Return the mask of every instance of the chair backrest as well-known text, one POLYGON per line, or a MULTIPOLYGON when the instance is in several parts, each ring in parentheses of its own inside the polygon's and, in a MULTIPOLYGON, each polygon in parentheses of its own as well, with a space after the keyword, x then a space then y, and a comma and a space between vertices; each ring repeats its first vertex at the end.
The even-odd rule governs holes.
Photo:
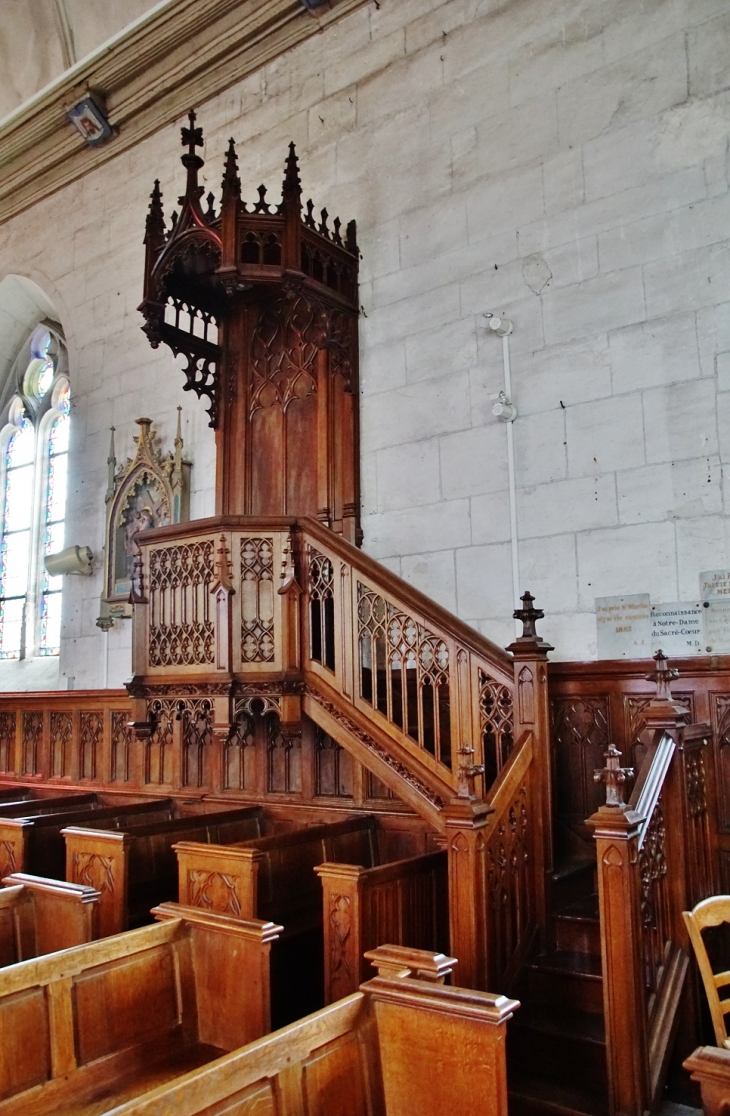
POLYGON ((730 984, 730 970, 714 974, 702 935, 702 930, 730 922, 730 895, 710 897, 696 905, 691 912, 682 912, 688 931, 705 989, 712 1019, 717 1045, 721 1047, 730 1048, 725 1015, 730 1013, 730 999, 721 1000, 717 990, 730 984))

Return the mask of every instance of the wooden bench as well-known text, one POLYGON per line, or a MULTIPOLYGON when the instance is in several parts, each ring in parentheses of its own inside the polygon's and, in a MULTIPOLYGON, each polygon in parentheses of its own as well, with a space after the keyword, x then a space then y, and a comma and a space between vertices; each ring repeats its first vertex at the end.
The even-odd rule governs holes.
POLYGON ((168 904, 156 911, 157 924, 0 970, 0 1115, 29 1116, 52 1112, 59 1116, 78 1116, 106 1111, 158 1085, 266 1034, 270 1026, 268 956, 279 927, 269 923, 242 921, 168 904))
MULTIPOLYGON (((187 838, 205 844, 239 841, 260 836, 265 822, 263 808, 254 806, 139 825, 136 821, 113 832, 96 828, 95 819, 87 825, 65 827, 62 832, 66 843, 66 879, 71 882, 89 884, 100 891, 99 924, 101 937, 149 922, 151 906, 177 897, 177 862, 173 848, 178 841, 187 838)), ((243 912, 234 905, 227 908, 210 904, 208 908, 236 916, 243 912)))
POLYGON ((378 863, 378 831, 374 816, 365 815, 237 844, 203 846, 187 841, 175 845, 178 861, 180 902, 195 907, 239 914, 245 918, 271 919, 285 928, 272 955, 272 1011, 275 1026, 285 1024, 324 1005, 323 915, 321 889, 315 868, 326 860, 372 866, 378 863))
POLYGON ((126 820, 134 817, 141 822, 147 819, 161 819, 172 816, 173 804, 171 799, 149 799, 132 803, 111 805, 100 803, 87 804, 88 808, 84 808, 35 816, 15 818, 0 818, 0 877, 22 871, 63 880, 65 871, 65 849, 61 831, 66 826, 93 814, 95 824, 103 824, 117 828, 126 820))
POLYGON ((3 879, 3 888, 0 892, 0 967, 89 942, 96 938, 96 910, 100 894, 94 888, 19 873, 3 879))
MULTIPOLYGON (((114 1109, 114 1116, 298 1116, 445 1116, 450 1112, 463 1116, 508 1116, 505 1047, 506 1024, 520 1003, 507 997, 415 980, 410 972, 428 969, 430 964, 415 952, 412 969, 402 976, 379 975, 344 1000, 114 1109)), ((111 1109, 94 1109, 94 1116, 102 1116, 111 1109)), ((77 1116, 88 1116, 80 1107, 77 1116)))
POLYGON ((59 796, 38 797, 8 800, 0 802, 0 817, 34 817, 65 810, 89 811, 101 808, 104 803, 100 802, 97 794, 70 794, 59 796))
POLYGON ((324 936, 324 1003, 331 1003, 355 991, 363 981, 372 975, 366 954, 382 941, 419 949, 446 950, 448 946, 448 873, 447 852, 439 851, 367 868, 357 864, 324 863, 314 868, 322 887, 321 901, 324 936))

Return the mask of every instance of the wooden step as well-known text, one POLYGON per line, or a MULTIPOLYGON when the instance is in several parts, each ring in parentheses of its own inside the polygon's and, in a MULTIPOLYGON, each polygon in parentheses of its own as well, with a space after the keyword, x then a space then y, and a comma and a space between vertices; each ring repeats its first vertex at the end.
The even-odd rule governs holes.
POLYGON ((573 1087, 568 1088, 535 1078, 526 1078, 514 1084, 509 1083, 509 1116, 608 1116, 608 1099, 607 1094, 580 1089, 573 1087))
POLYGON ((605 1092, 607 1088, 605 1033, 602 1013, 568 1009, 561 1000, 548 1002, 524 1004, 509 1025, 507 1049, 510 1082, 518 1084, 524 1075, 569 1088, 577 1088, 592 1092, 605 1092))
POLYGON ((595 892, 596 888, 596 863, 595 856, 573 856, 564 859, 556 865, 552 873, 552 901, 554 910, 581 899, 595 892))
POLYGON ((603 1009, 603 993, 600 955, 555 950, 548 954, 539 955, 525 966, 525 992, 520 991, 520 997, 525 1004, 537 1001, 562 1003, 569 1009, 601 1013, 603 1009))
POLYGON ((601 952, 599 912, 598 907, 598 896, 593 894, 570 904, 554 915, 555 940, 556 948, 561 951, 595 955, 599 958, 601 952))

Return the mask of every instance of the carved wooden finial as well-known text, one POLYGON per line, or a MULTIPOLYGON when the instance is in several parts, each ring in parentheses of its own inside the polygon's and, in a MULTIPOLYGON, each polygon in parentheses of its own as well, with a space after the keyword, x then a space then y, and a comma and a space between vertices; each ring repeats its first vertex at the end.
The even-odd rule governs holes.
POLYGON ((483 764, 474 764, 470 762, 475 750, 468 745, 463 745, 457 751, 457 755, 463 758, 458 767, 458 797, 472 799, 476 797, 475 790, 475 780, 479 775, 483 775, 485 769, 483 764))
POLYGON ((145 243, 160 244, 164 239, 166 229, 162 201, 163 196, 160 187, 159 180, 155 179, 153 190, 150 195, 150 204, 146 220, 145 235, 145 243))
POLYGON ((628 778, 633 776, 633 768, 621 768, 620 763, 621 752, 610 742, 608 749, 604 754, 607 762, 605 767, 594 772, 594 782, 603 782, 606 787, 606 806, 613 807, 624 807, 623 792, 623 786, 628 778))
POLYGON ((301 185, 298 160, 294 143, 290 141, 288 154, 285 166, 285 175, 282 190, 282 197, 284 205, 291 204, 301 207, 301 185))
POLYGON ((679 671, 675 668, 670 668, 668 658, 660 648, 653 657, 656 666, 652 672, 645 676, 647 680, 655 683, 657 689, 656 700, 672 701, 671 688, 671 681, 679 676, 679 671))
MULTIPOLYGON (((196 115, 195 111, 191 109, 188 115, 189 127, 185 127, 181 128, 181 135, 183 147, 187 145, 188 149, 187 156, 197 158, 194 148, 203 146, 203 131, 202 127, 195 127, 196 115)), ((186 159, 184 155, 183 161, 186 159)))
POLYGON ((513 618, 521 621, 523 626, 522 635, 517 638, 534 640, 538 638, 535 625, 537 620, 544 618, 544 611, 533 607, 535 598, 528 590, 522 596, 523 608, 513 611, 513 618))
POLYGON ((356 237, 356 220, 351 220, 347 225, 345 246, 351 254, 357 256, 358 252, 358 249, 356 237))
POLYGON ((224 175, 222 181, 222 197, 223 201, 232 198, 240 199, 241 189, 241 184, 238 172, 238 165, 234 139, 231 137, 226 155, 224 167, 224 175))

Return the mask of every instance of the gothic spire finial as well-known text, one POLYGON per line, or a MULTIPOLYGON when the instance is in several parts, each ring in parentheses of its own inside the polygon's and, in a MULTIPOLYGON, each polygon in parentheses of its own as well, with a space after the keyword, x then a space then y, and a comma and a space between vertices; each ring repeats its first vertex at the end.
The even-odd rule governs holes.
POLYGON ((181 129, 182 144, 188 146, 188 151, 186 155, 196 157, 194 148, 203 146, 203 132, 202 127, 195 127, 196 115, 195 111, 191 109, 188 115, 189 127, 181 129))
POLYGON ((594 782, 602 782, 606 787, 606 806, 624 808, 623 791, 623 786, 627 779, 633 776, 633 768, 624 768, 620 767, 621 752, 614 747, 613 743, 609 743, 608 749, 604 754, 607 762, 605 767, 594 772, 594 782))
POLYGON ((222 196, 224 200, 231 197, 240 198, 241 188, 240 179, 238 173, 238 166, 234 140, 231 136, 225 159, 224 168, 224 175, 222 181, 222 196))
POLYGON ((165 225, 162 201, 162 194, 160 187, 159 180, 155 179, 153 190, 150 195, 150 203, 146 221, 146 228, 145 243, 158 239, 164 238, 165 230, 165 225))
POLYGON ((282 196, 284 204, 293 204, 299 206, 301 205, 301 183, 299 175, 299 168, 298 159, 294 142, 290 142, 288 154, 285 165, 285 173, 282 190, 282 196))

